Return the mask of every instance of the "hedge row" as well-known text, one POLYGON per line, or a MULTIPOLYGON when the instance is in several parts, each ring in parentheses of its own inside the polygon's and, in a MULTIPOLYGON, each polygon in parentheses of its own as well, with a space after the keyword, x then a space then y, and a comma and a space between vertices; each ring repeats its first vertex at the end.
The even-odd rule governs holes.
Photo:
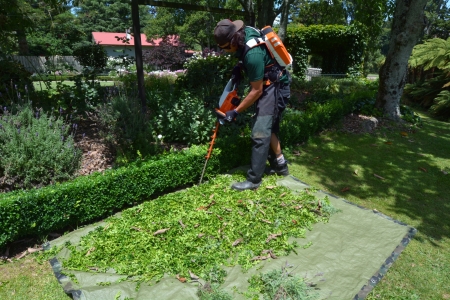
MULTIPOLYGON (((52 231, 65 228, 69 226, 78 226, 112 214, 120 209, 151 198, 151 197, 181 186, 198 182, 205 161, 206 147, 195 146, 187 150, 168 154, 152 160, 134 163, 122 168, 80 177, 72 181, 37 189, 13 192, 0 195, 0 248, 9 242, 25 236, 43 236, 52 231)), ((216 149, 208 163, 206 177, 212 176, 222 171, 219 162, 220 150, 216 149)))
POLYGON ((352 112, 355 104, 352 100, 333 99, 326 103, 321 105, 312 105, 306 112, 289 109, 288 108, 280 126, 280 138, 283 143, 283 146, 291 147, 301 143, 307 141, 309 137, 342 119, 342 117, 352 112))
POLYGON ((331 74, 351 73, 358 70, 361 66, 362 62, 363 54, 366 44, 366 40, 363 32, 355 25, 348 26, 338 25, 323 25, 301 26, 289 26, 287 30, 285 43, 288 50, 294 58, 294 73, 300 77, 305 73, 308 62, 308 56, 314 54, 322 57, 322 73, 326 74, 333 73, 331 74))

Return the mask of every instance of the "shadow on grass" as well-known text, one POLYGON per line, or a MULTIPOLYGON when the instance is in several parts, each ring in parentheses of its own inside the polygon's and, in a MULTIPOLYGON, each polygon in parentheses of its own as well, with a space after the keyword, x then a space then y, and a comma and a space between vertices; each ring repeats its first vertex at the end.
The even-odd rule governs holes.
POLYGON ((306 167, 304 176, 318 183, 329 191, 349 200, 370 208, 375 208, 390 216, 415 227, 429 239, 434 245, 433 240, 439 240, 443 238, 450 238, 450 124, 427 119, 422 128, 405 131, 401 129, 379 129, 375 134, 355 135, 334 132, 323 134, 301 150, 301 154, 292 158, 293 162, 306 167))

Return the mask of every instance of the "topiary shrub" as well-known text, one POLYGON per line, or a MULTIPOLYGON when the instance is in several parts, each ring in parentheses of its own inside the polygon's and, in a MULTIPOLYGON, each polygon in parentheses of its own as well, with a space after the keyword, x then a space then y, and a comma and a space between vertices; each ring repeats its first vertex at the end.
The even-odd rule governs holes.
POLYGON ((84 71, 92 75, 98 74, 100 72, 107 66, 108 58, 107 54, 103 47, 99 44, 93 44, 89 45, 85 45, 78 48, 74 50, 73 55, 78 62, 84 67, 84 71))

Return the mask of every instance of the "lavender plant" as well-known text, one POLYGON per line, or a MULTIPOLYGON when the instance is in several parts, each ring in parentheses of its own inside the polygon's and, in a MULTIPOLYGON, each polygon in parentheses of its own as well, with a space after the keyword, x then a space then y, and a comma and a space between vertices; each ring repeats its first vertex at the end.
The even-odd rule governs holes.
POLYGON ((49 115, 41 109, 34 109, 30 102, 24 105, 1 108, 2 113, 0 117, 0 171, 2 189, 8 190, 37 187, 70 179, 80 167, 82 151, 76 148, 73 137, 76 132, 78 125, 65 123, 62 111, 57 115, 49 115))

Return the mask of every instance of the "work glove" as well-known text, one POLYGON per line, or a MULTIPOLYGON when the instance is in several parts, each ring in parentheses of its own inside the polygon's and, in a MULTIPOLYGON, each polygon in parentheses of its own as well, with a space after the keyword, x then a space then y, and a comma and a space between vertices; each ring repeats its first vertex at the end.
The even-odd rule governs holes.
POLYGON ((233 69, 232 71, 232 75, 231 77, 232 83, 237 85, 238 86, 241 80, 241 69, 240 65, 236 65, 233 69))
POLYGON ((234 121, 238 114, 238 112, 234 109, 232 110, 227 111, 225 116, 224 120, 231 123, 232 122, 234 121))

